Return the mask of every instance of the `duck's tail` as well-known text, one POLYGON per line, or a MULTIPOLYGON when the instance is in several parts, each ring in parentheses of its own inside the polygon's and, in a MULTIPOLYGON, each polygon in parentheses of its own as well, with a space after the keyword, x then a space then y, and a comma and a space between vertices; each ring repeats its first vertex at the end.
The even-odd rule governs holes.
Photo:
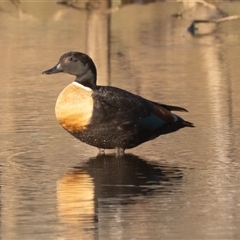
POLYGON ((185 128, 186 127, 195 127, 195 125, 193 123, 183 120, 183 122, 182 122, 185 128))
POLYGON ((162 127, 158 129, 158 130, 153 133, 152 138, 153 139, 158 136, 161 135, 163 135, 177 131, 182 128, 187 127, 195 127, 193 123, 189 122, 184 120, 179 117, 178 116, 178 120, 175 122, 170 124, 164 125, 166 126, 162 128, 162 127))

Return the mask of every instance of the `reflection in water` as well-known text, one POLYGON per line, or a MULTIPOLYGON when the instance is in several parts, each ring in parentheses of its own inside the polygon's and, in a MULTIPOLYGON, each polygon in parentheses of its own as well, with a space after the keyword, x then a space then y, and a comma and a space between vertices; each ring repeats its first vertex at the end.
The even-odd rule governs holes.
MULTIPOLYGON (((224 62, 224 52, 221 48, 220 39, 210 35, 209 37, 201 38, 200 42, 206 45, 202 52, 203 60, 203 65, 206 72, 207 87, 209 99, 208 97, 211 108, 211 113, 208 115, 211 120, 211 126, 208 127, 215 129, 209 137, 212 142, 212 149, 214 149, 217 162, 219 168, 214 168, 214 174, 209 176, 209 180, 212 182, 216 181, 214 190, 212 190, 213 196, 217 196, 219 194, 222 196, 229 196, 226 198, 217 198, 213 201, 218 201, 219 207, 223 209, 234 202, 234 196, 228 192, 228 186, 224 187, 226 184, 222 176, 227 176, 229 173, 229 166, 226 164, 232 162, 229 156, 232 150, 231 147, 231 131, 232 123, 231 125, 232 105, 232 96, 231 82, 228 73, 228 68, 224 62)), ((223 223, 226 225, 228 224, 226 219, 222 219, 223 223)), ((209 227, 215 224, 213 223, 208 223, 209 227)), ((211 231, 210 229, 205 232, 211 231)))
MULTIPOLYGON (((88 9, 87 13, 86 30, 86 52, 94 61, 98 70, 98 77, 100 85, 111 85, 110 66, 110 45, 111 39, 110 35, 111 25, 111 10, 112 5, 111 1, 98 1, 90 0, 87 5, 87 9, 88 9)), ((123 6, 127 4, 140 3, 144 4, 147 3, 154 2, 154 0, 122 0, 120 5, 123 6)))
POLYGON ((57 0, 56 4, 61 4, 67 6, 67 7, 71 7, 75 9, 80 9, 78 10, 86 9, 90 10, 94 8, 96 8, 101 9, 102 5, 107 4, 109 9, 112 5, 118 4, 116 5, 123 6, 129 4, 135 4, 133 3, 140 4, 146 4, 157 1, 155 0, 128 0, 110 1, 98 1, 90 0, 83 3, 78 1, 66 0, 57 0), (81 5, 85 5, 85 7, 81 7, 81 5))
POLYGON ((86 37, 87 47, 86 53, 94 59, 98 72, 99 79, 103 79, 105 81, 100 83, 108 86, 109 82, 109 71, 110 73, 109 64, 110 64, 109 55, 110 29, 110 16, 112 16, 103 10, 109 9, 110 5, 110 1, 102 1, 98 2, 94 1, 90 1, 88 5, 91 5, 90 9, 87 14, 86 31, 87 29, 86 37))
POLYGON ((76 239, 76 236, 81 236, 81 239, 89 239, 94 234, 90 229, 94 230, 95 226, 95 221, 94 190, 94 185, 91 178, 88 173, 83 170, 79 170, 78 172, 72 172, 67 174, 57 182, 57 207, 58 215, 60 223, 64 224, 63 235, 65 235, 66 239, 76 239))
POLYGON ((93 198, 94 200, 94 186, 91 179, 87 173, 83 171, 78 171, 80 172, 72 174, 67 174, 64 178, 60 179, 57 186, 58 186, 57 192, 59 201, 58 208, 59 215, 65 221, 69 222, 73 222, 77 219, 82 220, 82 219, 86 220, 86 217, 94 215, 93 198), (78 209, 81 209, 81 216, 79 216, 78 209))
POLYGON ((232 114, 231 85, 230 79, 227 75, 227 69, 223 62, 223 54, 219 40, 213 36, 214 37, 209 36, 208 38, 202 38, 200 41, 205 44, 207 44, 206 49, 202 52, 204 68, 206 69, 209 95, 209 101, 211 105, 212 125, 216 130, 213 135, 214 139, 214 144, 216 149, 216 153, 220 161, 225 162, 229 161, 228 154, 229 156, 230 138, 229 140, 230 132, 230 127, 231 125, 229 116, 233 115, 232 114), (226 101, 222 102, 223 97, 226 101))
MULTIPOLYGON (((119 158, 116 158, 115 155, 100 155, 95 158, 90 158, 84 167, 88 172, 93 179, 95 186, 95 193, 97 198, 119 197, 127 195, 129 197, 139 195, 143 195, 152 194, 154 191, 154 186, 159 187, 162 183, 163 187, 162 191, 169 190, 163 188, 168 181, 172 185, 170 180, 182 178, 182 172, 177 168, 173 168, 166 166, 160 166, 155 164, 151 164, 144 160, 134 155, 129 154, 119 158)), ((124 197, 124 202, 126 200, 124 197)))
MULTIPOLYGON (((153 196, 157 194, 166 194, 174 192, 173 186, 182 179, 182 172, 179 168, 162 165, 152 164, 134 155, 127 155, 117 158, 113 155, 100 155, 94 158, 90 158, 84 165, 75 167, 58 181, 57 186, 58 214, 60 221, 63 225, 66 239, 74 239, 79 234, 86 237, 97 234, 97 230, 100 224, 111 224, 103 222, 106 208, 108 212, 124 211, 124 206, 131 204, 136 206, 128 209, 128 213, 130 212, 133 218, 137 220, 136 211, 137 209, 141 210, 141 203, 146 200, 142 196, 153 196)), ((123 221, 120 215, 118 221, 123 221)), ((108 229, 108 226, 103 229, 108 229)))
MULTIPOLYGON (((90 42, 90 28, 86 33, 86 27, 90 27, 90 12, 80 11, 55 4, 51 1, 34 3, 23 1, 19 4, 25 14, 33 16, 34 20, 26 21, 18 15, 16 6, 9 2, 0 2, 0 20, 2 65, 0 95, 1 112, 0 121, 1 134, 0 201, 1 239, 109 239, 240 239, 239 222, 240 211, 239 168, 239 147, 240 91, 239 44, 240 34, 238 21, 220 24, 216 34, 199 38, 193 38, 185 32, 188 24, 186 20, 180 21, 168 17, 179 9, 179 4, 161 2, 145 5, 128 5, 111 15, 111 41, 103 44, 109 44, 111 80, 113 85, 130 90, 159 101, 166 99, 171 103, 179 102, 191 110, 192 121, 196 122, 197 127, 194 132, 178 133, 171 137, 167 136, 130 151, 157 161, 153 163, 128 154, 126 159, 116 159, 112 156, 101 156, 87 160, 84 165, 81 159, 87 159, 95 154, 91 148, 74 140, 57 125, 53 112, 56 95, 68 81, 66 75, 61 75, 51 81, 41 79, 40 73, 46 66, 46 60, 53 61, 62 52, 74 49, 86 52, 90 42), (178 164, 188 168, 180 169, 173 166, 178 164), (168 165, 162 165, 163 159, 167 159, 168 165), (78 165, 66 173, 66 169, 78 165)), ((109 26, 104 22, 101 34, 106 34, 109 26)), ((107 62, 103 57, 101 64, 107 62)), ((73 1, 79 4, 83 1, 73 1)), ((102 43, 97 47, 103 48, 102 43)), ((235 10, 239 9, 239 2, 235 10)), ((104 20, 109 21, 106 15, 104 20)))

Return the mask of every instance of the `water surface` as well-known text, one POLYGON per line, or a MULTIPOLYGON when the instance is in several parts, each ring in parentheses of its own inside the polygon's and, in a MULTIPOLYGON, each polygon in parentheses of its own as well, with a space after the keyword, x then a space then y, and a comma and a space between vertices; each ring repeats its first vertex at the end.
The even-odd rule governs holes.
MULTIPOLYGON (((23 4, 19 11, 12 10, 0 12, 0 25, 1 37, 0 41, 1 63, 0 93, 1 165, 0 170, 1 218, 1 239, 165 239, 239 239, 240 209, 239 161, 240 101, 239 65, 240 47, 239 42, 240 36, 239 21, 226 22, 219 25, 215 34, 199 37, 192 37, 186 30, 191 23, 190 19, 172 19, 171 15, 183 9, 181 4, 156 2, 144 5, 137 4, 127 5, 108 14, 97 11, 78 10, 50 3, 23 4), (183 129, 175 133, 164 136, 128 151, 126 156, 117 159, 110 150, 106 156, 97 156, 97 150, 76 140, 59 126, 54 115, 54 104, 59 93, 74 77, 63 74, 48 76, 41 75, 42 71, 51 68, 63 53, 71 50, 76 50, 89 53, 96 63, 99 74, 99 83, 117 86, 154 100, 187 108, 190 113, 180 113, 184 118, 196 125, 196 129, 183 129)), ((228 10, 236 13, 239 4, 229 5, 228 10)))

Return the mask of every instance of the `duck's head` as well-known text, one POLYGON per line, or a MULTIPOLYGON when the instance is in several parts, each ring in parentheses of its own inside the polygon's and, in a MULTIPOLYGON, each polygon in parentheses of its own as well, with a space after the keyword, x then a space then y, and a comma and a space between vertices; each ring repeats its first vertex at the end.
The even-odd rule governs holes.
POLYGON ((77 76, 76 77, 75 81, 76 81, 86 86, 94 89, 96 86, 96 79, 97 73, 95 65, 92 60, 89 56, 83 53, 77 52, 67 52, 61 56, 58 63, 52 68, 48 70, 42 72, 42 74, 51 74, 63 72, 73 75, 77 76))

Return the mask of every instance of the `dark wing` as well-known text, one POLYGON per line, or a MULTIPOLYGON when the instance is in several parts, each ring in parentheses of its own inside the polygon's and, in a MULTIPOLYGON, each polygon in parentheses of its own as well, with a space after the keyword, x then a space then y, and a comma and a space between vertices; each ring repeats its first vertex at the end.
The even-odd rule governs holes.
POLYGON ((137 124, 142 127, 151 128, 159 128, 167 123, 171 123, 177 120, 176 116, 170 112, 171 110, 186 111, 186 110, 182 108, 153 102, 143 98, 139 96, 118 88, 108 86, 104 87, 99 86, 97 90, 93 92, 92 96, 94 100, 94 110, 93 114, 94 122, 116 121, 123 126, 131 125, 132 123, 137 124))
POLYGON ((119 117, 122 119, 131 119, 139 117, 145 117, 150 115, 152 111, 152 103, 144 99, 139 96, 118 88, 112 87, 106 86, 108 87, 98 87, 98 90, 93 92, 92 96, 94 100, 94 112, 98 115, 102 115, 106 118, 115 118, 119 117), (99 111, 102 111, 102 114, 98 114, 99 111))

